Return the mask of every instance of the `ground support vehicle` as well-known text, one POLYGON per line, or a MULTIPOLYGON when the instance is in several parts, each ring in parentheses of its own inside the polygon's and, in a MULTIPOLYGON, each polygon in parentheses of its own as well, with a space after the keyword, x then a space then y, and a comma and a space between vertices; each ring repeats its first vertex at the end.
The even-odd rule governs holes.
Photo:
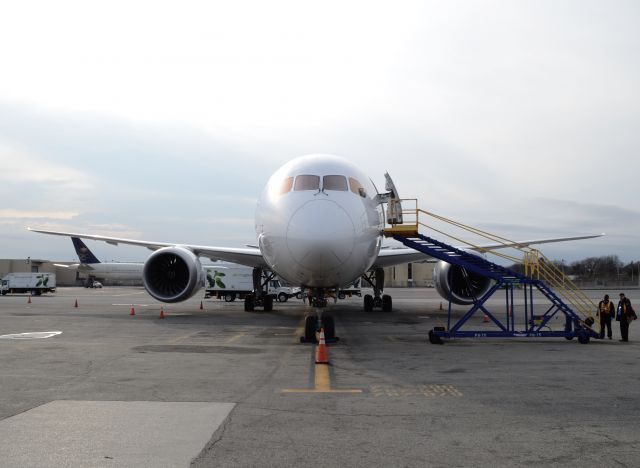
POLYGON ((2 280, 0 287, 0 291, 2 295, 11 294, 22 294, 29 293, 33 295, 40 295, 44 293, 55 292, 56 288, 56 277, 55 273, 8 273, 2 280))

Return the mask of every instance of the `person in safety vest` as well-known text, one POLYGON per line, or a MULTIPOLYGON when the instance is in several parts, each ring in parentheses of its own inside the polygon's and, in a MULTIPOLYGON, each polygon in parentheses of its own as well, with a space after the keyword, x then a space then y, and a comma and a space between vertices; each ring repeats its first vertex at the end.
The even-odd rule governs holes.
POLYGON ((599 302, 597 314, 600 319, 600 339, 604 339, 605 331, 605 326, 607 333, 608 339, 612 339, 612 329, 611 325, 613 316, 615 312, 613 303, 609 299, 609 295, 605 294, 603 299, 599 302))
POLYGON ((628 334, 629 326, 630 322, 637 318, 636 314, 631 304, 629 299, 625 297, 624 293, 620 293, 620 300, 617 307, 616 321, 620 321, 620 329, 622 337, 620 341, 626 342, 630 340, 628 340, 628 334))

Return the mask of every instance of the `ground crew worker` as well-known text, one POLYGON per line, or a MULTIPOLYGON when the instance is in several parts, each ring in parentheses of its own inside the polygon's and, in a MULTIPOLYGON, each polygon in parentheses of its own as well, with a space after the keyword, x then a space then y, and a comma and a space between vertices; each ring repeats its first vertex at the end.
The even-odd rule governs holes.
POLYGON ((613 304, 609 299, 609 296, 605 294, 603 299, 599 302, 597 315, 599 315, 600 321, 600 339, 604 339, 605 327, 606 327, 608 339, 612 339, 612 331, 611 322, 615 312, 613 304))
POLYGON ((617 309, 616 320, 620 322, 621 340, 619 340, 625 342, 629 341, 628 336, 629 325, 631 321, 636 319, 637 317, 629 299, 625 297, 624 293, 620 293, 620 300, 618 303, 617 309))

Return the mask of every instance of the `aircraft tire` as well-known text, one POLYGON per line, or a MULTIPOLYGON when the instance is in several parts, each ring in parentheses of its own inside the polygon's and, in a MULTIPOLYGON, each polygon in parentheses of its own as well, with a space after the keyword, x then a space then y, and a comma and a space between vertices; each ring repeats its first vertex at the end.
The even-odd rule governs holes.
POLYGON ((323 317, 323 323, 325 335, 325 339, 328 340, 334 340, 335 338, 335 324, 334 317, 330 315, 327 315, 323 317))
POLYGON ((373 296, 366 294, 364 297, 364 311, 367 312, 371 312, 373 311, 374 301, 373 296))
POLYGON ((443 342, 441 338, 437 335, 435 334, 433 330, 430 330, 428 336, 429 334, 429 342, 432 344, 443 344, 443 342))
POLYGON ((252 295, 247 295, 246 297, 245 295, 244 305, 244 309, 246 312, 250 312, 254 311, 255 307, 254 299, 252 295))
POLYGON ((383 295, 382 298, 382 310, 385 312, 391 312, 392 310, 392 300, 391 296, 387 295, 383 295))
POLYGON ((590 338, 587 332, 585 331, 579 331, 577 334, 578 339, 579 343, 584 344, 588 344, 590 340, 590 338))
POLYGON ((305 319, 305 330, 304 341, 310 343, 316 343, 316 327, 317 321, 316 317, 312 315, 308 315, 305 319))

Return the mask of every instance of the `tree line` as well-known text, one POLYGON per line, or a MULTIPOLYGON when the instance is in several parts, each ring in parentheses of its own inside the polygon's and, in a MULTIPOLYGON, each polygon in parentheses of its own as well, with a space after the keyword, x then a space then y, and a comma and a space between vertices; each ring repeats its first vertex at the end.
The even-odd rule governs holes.
MULTIPOLYGON (((633 284, 640 284, 640 262, 636 261, 625 263, 621 261, 617 255, 607 255, 609 256, 591 257, 568 263, 563 260, 553 260, 552 263, 566 275, 576 282, 590 283, 611 284, 617 283, 620 284, 628 283, 633 284)), ((509 267, 518 272, 522 272, 523 268, 522 264, 515 264, 509 267)))

